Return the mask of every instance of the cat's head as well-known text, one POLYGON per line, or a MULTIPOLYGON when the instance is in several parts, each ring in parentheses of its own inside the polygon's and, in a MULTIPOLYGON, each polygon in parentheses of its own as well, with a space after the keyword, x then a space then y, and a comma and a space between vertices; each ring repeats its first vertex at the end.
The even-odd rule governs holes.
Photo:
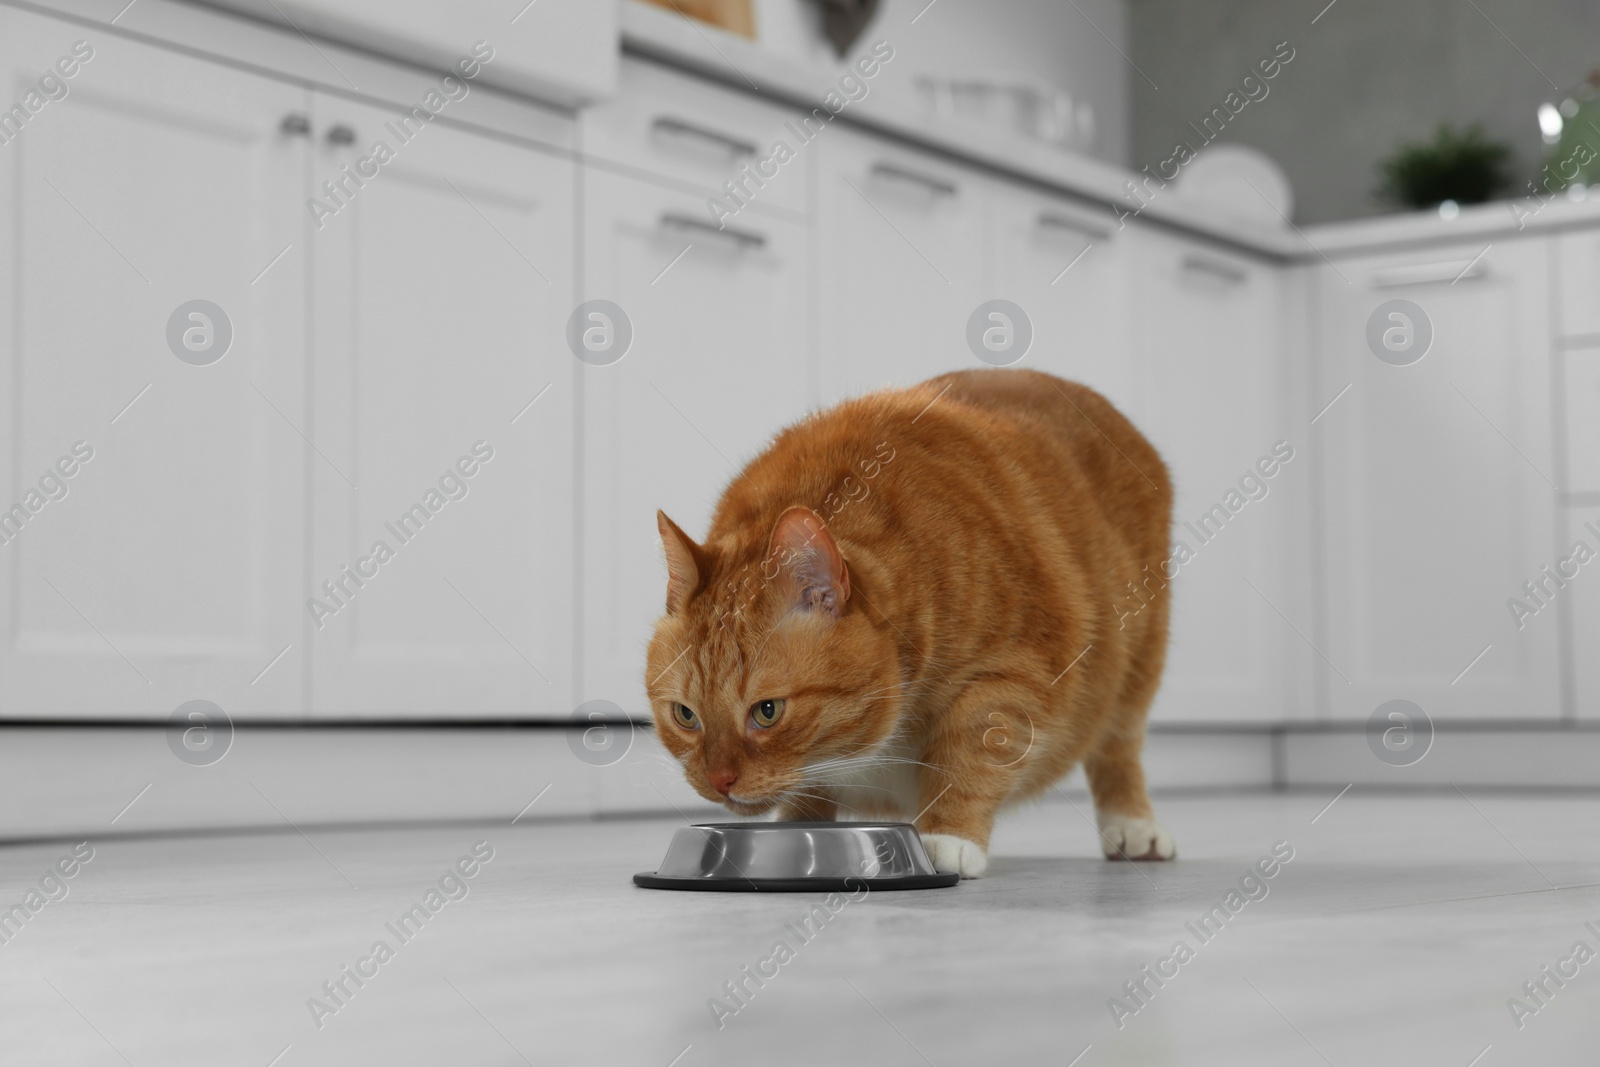
POLYGON ((743 545, 727 539, 699 546, 661 512, 657 515, 669 571, 665 616, 658 622, 648 651, 646 681, 658 735, 701 795, 746 816, 770 811, 787 792, 815 792, 815 779, 807 774, 819 761, 861 755, 888 739, 897 725, 902 704, 897 653, 892 637, 873 623, 852 591, 850 570, 840 548, 819 516, 806 507, 785 510, 763 542, 743 545))

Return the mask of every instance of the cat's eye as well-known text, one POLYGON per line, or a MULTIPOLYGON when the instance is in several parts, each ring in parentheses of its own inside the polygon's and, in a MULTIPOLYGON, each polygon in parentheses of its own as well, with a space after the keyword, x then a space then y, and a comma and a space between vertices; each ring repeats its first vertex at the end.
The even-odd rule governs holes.
POLYGON ((686 706, 681 704, 673 704, 673 714, 678 725, 691 730, 699 728, 699 720, 697 714, 686 706))
POLYGON ((756 726, 764 729, 773 726, 781 716, 786 702, 781 699, 767 699, 758 702, 750 708, 751 720, 756 726))

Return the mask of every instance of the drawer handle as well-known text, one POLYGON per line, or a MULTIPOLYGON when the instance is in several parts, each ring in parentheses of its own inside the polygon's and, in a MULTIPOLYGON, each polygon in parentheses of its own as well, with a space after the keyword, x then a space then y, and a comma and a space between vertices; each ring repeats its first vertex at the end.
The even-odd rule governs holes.
POLYGON ((309 119, 306 115, 299 113, 290 113, 285 115, 280 124, 280 132, 287 136, 310 136, 312 126, 309 119))
POLYGON ((1036 225, 1042 229, 1064 230, 1079 234, 1094 241, 1108 240, 1113 236, 1112 231, 1073 217, 1049 212, 1040 213, 1036 225))
POLYGON ((1430 284, 1449 283, 1487 278, 1489 269, 1480 259, 1449 261, 1398 267, 1374 271, 1371 276, 1371 287, 1381 289, 1430 284))
POLYGON ((718 146, 735 156, 757 154, 757 147, 753 142, 726 134, 691 122, 669 116, 659 116, 652 122, 653 130, 663 134, 701 140, 718 146))
POLYGON ((728 227, 721 227, 693 216, 670 212, 662 215, 659 223, 662 228, 710 235, 733 242, 744 248, 759 249, 766 245, 767 239, 764 235, 756 232, 728 227))
POLYGON ((1248 274, 1245 270, 1226 263, 1205 257, 1194 255, 1187 255, 1181 262, 1182 269, 1186 271, 1205 274, 1221 279, 1231 284, 1241 284, 1248 280, 1248 274))
POLYGON ((959 187, 950 181, 923 173, 897 164, 885 162, 878 162, 873 164, 870 170, 871 174, 876 177, 913 184, 941 197, 949 197, 958 195, 959 187))
POLYGON ((356 133, 350 125, 339 124, 330 128, 326 136, 329 143, 336 145, 349 145, 354 143, 356 139, 356 133))

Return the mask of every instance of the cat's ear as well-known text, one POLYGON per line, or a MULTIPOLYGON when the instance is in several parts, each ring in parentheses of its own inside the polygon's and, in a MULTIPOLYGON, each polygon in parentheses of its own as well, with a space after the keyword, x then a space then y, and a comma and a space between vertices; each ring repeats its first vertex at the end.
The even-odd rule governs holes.
POLYGON ((822 612, 836 618, 843 614, 850 594, 850 581, 847 566, 837 544, 821 518, 809 508, 795 505, 784 512, 775 525, 769 550, 769 559, 786 581, 791 593, 792 603, 797 609, 822 612))
POLYGON ((658 509, 657 520, 668 567, 669 577, 665 610, 670 614, 680 613, 690 598, 700 587, 709 574, 709 560, 705 551, 690 538, 663 512, 658 509))

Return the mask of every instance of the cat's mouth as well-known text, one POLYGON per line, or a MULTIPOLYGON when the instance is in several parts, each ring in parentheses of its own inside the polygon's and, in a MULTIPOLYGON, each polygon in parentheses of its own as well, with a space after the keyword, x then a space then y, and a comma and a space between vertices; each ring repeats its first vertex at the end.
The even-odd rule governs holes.
POLYGON ((756 798, 743 798, 730 794, 723 798, 722 803, 736 814, 749 816, 765 814, 778 804, 778 797, 756 798))

